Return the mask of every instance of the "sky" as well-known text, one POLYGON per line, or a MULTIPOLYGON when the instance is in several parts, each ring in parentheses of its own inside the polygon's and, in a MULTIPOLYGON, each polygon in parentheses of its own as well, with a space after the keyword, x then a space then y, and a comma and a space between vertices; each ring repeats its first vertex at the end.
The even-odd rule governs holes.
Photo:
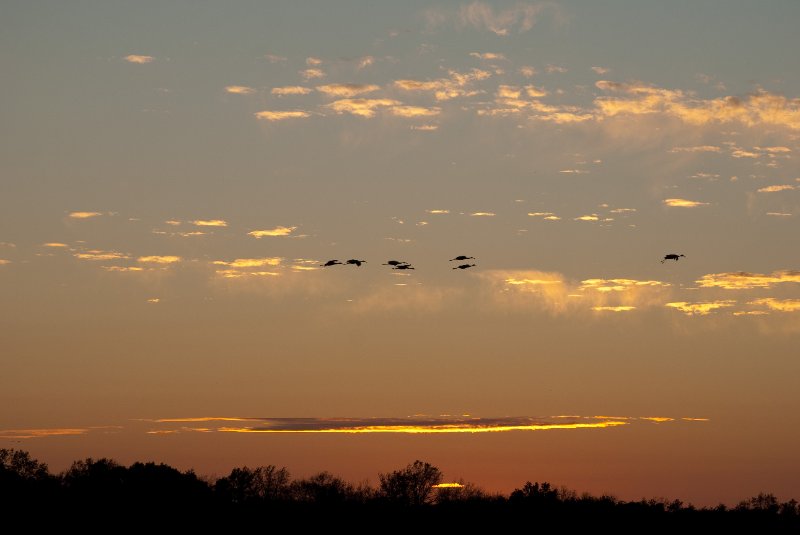
POLYGON ((800 170, 796 164, 800 143, 799 3, 704 2, 189 2, 5 2, 0 11, 0 327, 0 447, 24 448, 57 471, 86 456, 161 462, 219 477, 237 466, 276 464, 300 478, 325 469, 352 481, 377 481, 377 475, 421 459, 439 466, 449 480, 469 480, 490 491, 509 492, 531 479, 626 499, 663 496, 705 505, 732 503, 763 491, 800 499, 800 400, 796 388, 800 326, 800 170), (405 262, 414 269, 393 269, 388 260, 405 262))

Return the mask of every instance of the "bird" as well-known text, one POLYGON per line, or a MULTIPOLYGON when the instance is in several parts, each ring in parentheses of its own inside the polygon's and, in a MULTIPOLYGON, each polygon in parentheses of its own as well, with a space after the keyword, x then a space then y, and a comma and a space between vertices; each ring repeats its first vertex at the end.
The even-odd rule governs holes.
POLYGON ((386 262, 388 263, 381 264, 384 265, 396 266, 403 265, 408 265, 408 263, 404 261, 390 260, 386 262))
POLYGON ((399 264, 395 265, 392 269, 402 270, 413 269, 411 270, 416 269, 410 265, 410 264, 405 263, 407 264, 399 264))
POLYGON ((330 260, 325 263, 320 265, 322 267, 327 267, 335 265, 344 265, 336 259, 332 259, 334 260, 330 260))
POLYGON ((458 266, 451 269, 468 269, 468 268, 476 266, 476 264, 462 264, 458 266))
POLYGON ((668 254, 663 257, 665 258, 661 260, 662 265, 666 260, 673 260, 678 261, 680 257, 685 257, 685 255, 683 254, 679 254, 671 253, 673 254, 668 254))
POLYGON ((451 261, 461 261, 470 259, 474 259, 474 257, 468 256, 460 255, 450 260, 451 261))
POLYGON ((366 260, 350 259, 346 261, 346 264, 353 265, 353 264, 357 266, 358 267, 360 267, 362 263, 366 263, 367 262, 366 260))

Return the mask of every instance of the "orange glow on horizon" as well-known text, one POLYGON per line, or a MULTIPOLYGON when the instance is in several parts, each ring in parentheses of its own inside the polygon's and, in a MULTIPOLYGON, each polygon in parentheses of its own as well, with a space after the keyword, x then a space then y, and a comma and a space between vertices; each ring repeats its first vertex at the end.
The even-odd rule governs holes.
POLYGON ((459 433, 486 433, 516 431, 533 431, 557 429, 572 429, 603 428, 628 425, 628 422, 608 420, 594 423, 546 424, 516 425, 474 426, 463 424, 424 426, 393 426, 389 425, 365 426, 349 428, 315 429, 265 429, 222 427, 217 430, 221 432, 242 433, 340 433, 344 434, 375 433, 428 434, 459 433))

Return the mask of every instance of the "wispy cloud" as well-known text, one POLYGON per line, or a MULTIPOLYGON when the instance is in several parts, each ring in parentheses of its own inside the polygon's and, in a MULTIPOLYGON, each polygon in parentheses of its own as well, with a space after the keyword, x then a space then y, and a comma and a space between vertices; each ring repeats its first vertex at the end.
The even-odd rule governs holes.
POLYGON ((376 109, 384 107, 396 106, 401 104, 400 102, 392 99, 369 99, 360 98, 356 99, 344 99, 335 101, 325 106, 339 114, 347 113, 370 119, 376 115, 376 109))
POLYGON ((745 290, 757 288, 769 288, 777 284, 788 283, 800 283, 800 271, 784 270, 786 271, 776 271, 769 275, 745 272, 737 272, 710 274, 705 275, 696 281, 699 287, 706 288, 720 288, 730 290, 745 290))
POLYGON ((271 89, 271 94, 279 96, 298 95, 307 95, 313 91, 309 88, 301 86, 285 86, 283 87, 276 87, 271 89))
POLYGON ((474 212, 469 214, 471 215, 469 216, 478 217, 494 217, 496 214, 492 212, 474 212))
POLYGON ((591 309, 595 311, 608 312, 626 312, 631 311, 637 308, 634 306, 595 306, 591 309))
POLYGON ((10 429, 0 430, 0 439, 28 439, 49 437, 56 436, 71 436, 87 434, 91 428, 39 428, 37 429, 10 429))
POLYGON ((321 59, 314 57, 307 57, 306 60, 306 64, 309 66, 318 66, 322 64, 323 63, 321 59))
POLYGON ((233 85, 231 86, 226 86, 225 90, 227 93, 239 95, 247 95, 254 94, 256 91, 253 87, 233 85))
POLYGON ((266 54, 264 57, 271 63, 276 63, 283 62, 287 61, 287 58, 283 56, 271 54, 266 54))
POLYGON ((722 149, 718 146, 708 145, 701 145, 697 146, 693 146, 675 147, 671 148, 668 152, 673 153, 702 153, 706 152, 719 153, 722 149))
POLYGON ((6 259, 0 259, 0 265, 7 265, 11 263, 11 261, 6 259))
POLYGON ((306 81, 318 78, 322 78, 326 76, 326 73, 320 69, 314 68, 310 68, 299 72, 300 74, 306 81))
POLYGON ((444 214, 449 214, 451 210, 445 209, 427 209, 426 212, 430 214, 435 214, 439 215, 444 214))
POLYGON ((405 118, 428 117, 436 116, 440 114, 441 108, 436 107, 428 108, 416 106, 394 106, 389 109, 392 115, 405 118))
POLYGON ((596 214, 592 214, 590 215, 585 215, 574 218, 572 218, 576 221, 594 222, 600 220, 600 217, 596 214))
POLYGON ((321 92, 330 97, 343 98, 351 98, 361 94, 373 92, 379 90, 380 86, 372 84, 337 83, 319 86, 316 87, 317 91, 321 92))
POLYGON ((213 264, 227 266, 235 268, 246 268, 270 266, 280 266, 284 258, 278 257, 266 257, 264 258, 242 258, 231 261, 214 261, 213 264))
POLYGON ((136 259, 141 263, 166 264, 171 264, 179 262, 183 259, 179 256, 142 256, 136 259))
POLYGON ((503 54, 499 53, 493 53, 489 52, 483 53, 473 52, 468 55, 482 60, 493 61, 506 61, 507 59, 503 54))
POLYGON ((599 75, 603 75, 606 74, 610 72, 610 69, 598 66, 594 66, 590 69, 599 75))
POLYGON ((269 237, 280 237, 289 236, 293 231, 297 229, 297 226, 291 227, 279 226, 272 229, 259 230, 255 230, 247 233, 248 235, 256 238, 269 237))
POLYGON ((764 306, 771 310, 783 312, 796 312, 800 311, 800 300, 796 299, 788 299, 763 298, 748 302, 749 305, 764 306))
POLYGON ((282 111, 263 110, 254 114, 258 119, 262 119, 270 121, 280 121, 288 119, 303 118, 308 118, 311 114, 308 112, 300 110, 282 111))
POLYGON ((709 205, 709 203, 678 198, 670 198, 662 200, 664 205, 670 207, 675 207, 690 208, 704 206, 709 205))
POLYGON ((127 62, 135 64, 146 64, 151 62, 155 60, 154 56, 145 55, 141 55, 131 54, 124 58, 127 62))
POLYGON ((449 71, 449 78, 442 78, 434 80, 425 81, 409 80, 397 80, 393 84, 400 89, 407 91, 414 91, 433 92, 435 99, 439 101, 444 101, 459 97, 473 96, 480 92, 469 88, 473 83, 491 77, 491 73, 487 71, 478 69, 473 69, 469 72, 464 74, 456 71, 449 71))
POLYGON ((580 290, 592 290, 602 292, 622 292, 637 287, 667 287, 672 286, 668 283, 655 280, 646 280, 620 279, 588 279, 581 281, 580 290))
POLYGON ((50 242, 46 243, 41 244, 43 247, 54 248, 64 248, 68 247, 68 245, 64 243, 56 242, 50 242))
POLYGON ((227 227, 227 222, 224 220, 195 220, 190 222, 192 225, 203 227, 227 227))
POLYGON ((78 211, 74 212, 70 212, 68 216, 73 219, 87 219, 97 217, 104 215, 100 212, 78 211))
POLYGON ((487 3, 479 1, 475 1, 470 4, 461 6, 458 12, 458 21, 460 26, 469 27, 482 31, 489 31, 500 36, 507 36, 513 31, 520 33, 529 31, 539 20, 544 12, 550 11, 558 17, 562 16, 558 5, 548 2, 534 3, 530 4, 519 3, 510 8, 495 10, 493 6, 487 3))
POLYGON ((800 187, 795 185, 787 184, 781 185, 772 185, 758 189, 757 191, 761 193, 772 193, 784 191, 788 191, 798 189, 800 189, 800 187))
POLYGON ((77 252, 72 255, 81 260, 101 261, 126 259, 130 258, 130 255, 115 251, 91 250, 86 251, 77 252))
POLYGON ((723 308, 735 306, 735 301, 729 300, 719 300, 721 301, 697 302, 693 303, 687 302, 668 302, 665 306, 676 309, 688 315, 707 315, 716 310, 723 308))
POLYGON ((357 69, 360 70, 370 66, 375 63, 375 57, 368 55, 359 59, 357 63, 357 69))

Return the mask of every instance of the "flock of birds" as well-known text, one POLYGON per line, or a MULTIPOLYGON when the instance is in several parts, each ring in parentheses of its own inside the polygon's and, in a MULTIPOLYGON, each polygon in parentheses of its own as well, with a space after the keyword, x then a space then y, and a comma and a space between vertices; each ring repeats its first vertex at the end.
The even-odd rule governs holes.
MULTIPOLYGON (((336 265, 354 265, 358 267, 367 262, 366 260, 354 259, 349 259, 344 262, 342 262, 337 259, 333 259, 319 265, 322 267, 328 267, 336 265)), ((391 269, 398 270, 413 270, 415 269, 409 262, 396 260, 389 260, 381 265, 391 266, 391 269)), ((662 265, 666 260, 673 260, 677 262, 681 257, 685 257, 684 254, 671 253, 665 255, 661 261, 662 265)), ((459 255, 449 261, 459 261, 474 260, 474 257, 463 255, 459 255)), ((457 269, 462 270, 468 269, 477 265, 475 264, 464 263, 452 268, 453 270, 457 269)))
MULTIPOLYGON (((336 265, 354 265, 358 267, 367 262, 366 260, 353 259, 349 259, 344 262, 342 262, 337 259, 332 259, 319 266, 324 267, 328 267, 336 265)), ((416 269, 408 262, 395 260, 388 260, 384 265, 391 266, 391 269, 398 270, 412 270, 416 269)), ((474 257, 462 255, 461 255, 449 260, 452 261, 462 261, 474 259, 474 257)), ((464 263, 452 268, 464 270, 476 266, 475 264, 464 263)))

